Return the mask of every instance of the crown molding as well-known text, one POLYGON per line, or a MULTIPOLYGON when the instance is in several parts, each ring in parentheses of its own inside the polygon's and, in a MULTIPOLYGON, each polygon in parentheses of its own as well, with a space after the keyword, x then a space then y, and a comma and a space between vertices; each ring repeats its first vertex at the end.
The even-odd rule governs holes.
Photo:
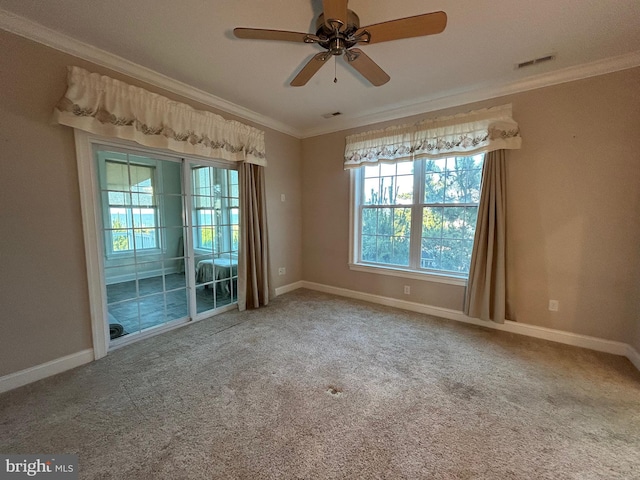
POLYGON ((640 66, 640 50, 631 53, 570 67, 547 73, 529 77, 516 81, 482 87, 438 97, 427 97, 417 100, 408 105, 394 107, 353 117, 332 118, 332 124, 303 130, 301 134, 302 138, 306 138, 398 119, 490 99, 524 92, 550 86, 615 72, 640 66))
POLYGON ((450 92, 438 97, 424 97, 408 104, 392 106, 381 110, 368 112, 352 117, 330 118, 331 123, 307 129, 299 129, 218 97, 101 49, 80 41, 30 20, 0 8, 0 28, 58 50, 138 79, 198 102, 299 139, 307 138, 398 119, 513 94, 614 72, 640 66, 640 50, 631 53, 596 61, 522 79, 512 82, 477 87, 459 92, 450 92))
POLYGON ((38 23, 0 8, 0 28, 7 31, 50 47, 63 52, 121 73, 198 102, 297 138, 301 138, 301 132, 295 128, 273 119, 164 75, 123 58, 83 42, 44 26, 38 23))

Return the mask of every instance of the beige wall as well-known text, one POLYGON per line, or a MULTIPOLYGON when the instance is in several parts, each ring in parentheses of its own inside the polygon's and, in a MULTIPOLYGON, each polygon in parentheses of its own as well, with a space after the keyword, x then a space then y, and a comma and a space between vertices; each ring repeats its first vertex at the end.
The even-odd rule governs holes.
POLYGON ((464 287, 350 271, 348 267, 348 216, 349 174, 341 169, 345 136, 355 132, 512 102, 515 119, 521 124, 523 149, 508 153, 508 298, 510 318, 520 322, 625 342, 636 332, 638 320, 638 287, 640 283, 640 137, 637 132, 640 121, 640 69, 633 69, 428 114, 303 140, 303 236, 304 280, 451 309, 462 310, 464 287), (548 312, 548 299, 560 300, 560 311, 548 312), (412 295, 403 295, 403 285, 411 285, 412 295))
MULTIPOLYGON (((509 305, 512 318, 522 322, 632 343, 640 351, 640 214, 640 135, 640 68, 388 123, 398 123, 510 102, 522 128, 523 150, 510 153, 508 172, 509 305), (546 309, 549 297, 560 301, 560 312, 552 313, 546 309)), ((75 152, 71 129, 50 124, 52 108, 65 91, 66 65, 74 64, 115 77, 203 109, 207 107, 0 30, 3 53, 0 59, 0 259, 2 266, 0 277, 0 376, 91 348, 91 332, 75 152)), ((301 140, 257 125, 265 130, 269 165, 266 171, 273 288, 305 280, 458 310, 462 307, 463 287, 354 272, 347 269, 349 175, 341 168, 345 135, 386 125, 382 124, 301 140), (402 295, 403 284, 412 286, 411 296, 402 295), (278 266, 287 268, 287 275, 277 276, 278 266)), ((217 111, 230 120, 236 117, 217 111)))
POLYGON ((636 352, 640 353, 640 280, 637 284, 638 286, 638 290, 636 295, 637 303, 635 332, 630 341, 631 346, 635 348, 636 352))
MULTIPOLYGON (((0 277, 0 376, 53 360, 92 347, 78 181, 73 134, 70 128, 50 124, 53 107, 66 91, 66 65, 76 65, 121 79, 202 109, 206 107, 108 70, 0 30, 1 53, 0 58, 0 131, 0 277)), ((287 267, 286 276, 273 275, 272 288, 302 280, 301 241, 301 192, 300 188, 301 140, 264 128, 269 164, 266 175, 269 227, 272 250, 272 265, 287 267), (281 193, 286 194, 286 202, 279 201, 281 193)), ((223 112, 216 112, 230 119, 238 119, 223 112)))

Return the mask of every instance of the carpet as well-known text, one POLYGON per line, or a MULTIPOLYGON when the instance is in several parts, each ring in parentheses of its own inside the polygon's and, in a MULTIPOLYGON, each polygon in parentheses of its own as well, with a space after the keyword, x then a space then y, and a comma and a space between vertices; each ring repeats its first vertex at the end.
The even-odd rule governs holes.
POLYGON ((268 307, 253 311, 226 313, 115 351, 102 360, 0 395, 0 453, 78 453, 80 478, 85 479, 519 479, 640 479, 640 373, 624 358, 305 290, 297 291, 276 298, 268 307))

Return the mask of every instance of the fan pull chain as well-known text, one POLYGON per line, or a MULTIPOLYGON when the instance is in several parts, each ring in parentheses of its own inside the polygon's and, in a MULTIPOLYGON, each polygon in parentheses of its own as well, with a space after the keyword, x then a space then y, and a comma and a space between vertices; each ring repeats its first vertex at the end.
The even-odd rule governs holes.
POLYGON ((337 83, 337 56, 334 55, 334 83, 337 83))

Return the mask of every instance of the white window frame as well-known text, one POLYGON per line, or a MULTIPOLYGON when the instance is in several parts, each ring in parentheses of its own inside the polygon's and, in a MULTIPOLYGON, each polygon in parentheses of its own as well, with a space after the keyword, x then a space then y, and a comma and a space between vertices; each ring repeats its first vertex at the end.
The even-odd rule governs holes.
MULTIPOLYGON (((425 160, 416 160, 414 164, 414 177, 413 204, 401 205, 412 210, 410 250, 410 264, 406 267, 364 262, 360 261, 361 243, 363 184, 364 166, 359 168, 350 170, 350 193, 349 264, 349 268, 354 271, 385 275, 409 279, 425 280, 438 283, 462 286, 467 286, 468 276, 439 271, 433 271, 421 268, 420 263, 423 207, 430 205, 423 202, 424 192, 425 160)), ((467 204, 457 204, 454 206, 467 206, 467 204)))
MULTIPOLYGON (((161 169, 157 168, 157 164, 154 159, 150 159, 146 162, 142 160, 130 163, 134 165, 148 167, 153 169, 154 205, 152 208, 155 210, 155 230, 157 246, 152 248, 140 248, 121 251, 113 251, 112 235, 110 231, 106 231, 104 241, 106 246, 105 253, 108 258, 123 258, 135 256, 157 255, 165 252, 166 239, 164 234, 164 230, 159 227, 165 222, 161 215, 164 210, 162 203, 163 199, 162 192, 163 179, 161 169)), ((117 159, 106 159, 98 161, 98 171, 101 181, 106 179, 106 162, 122 163, 117 159)), ((105 190, 102 194, 102 214, 104 219, 110 218, 110 206, 108 200, 108 194, 105 190)), ((115 146, 110 146, 109 151, 127 155, 131 152, 115 146)), ((140 154, 144 155, 145 151, 141 151, 140 154)), ((98 186, 103 191, 101 184, 98 186)))

